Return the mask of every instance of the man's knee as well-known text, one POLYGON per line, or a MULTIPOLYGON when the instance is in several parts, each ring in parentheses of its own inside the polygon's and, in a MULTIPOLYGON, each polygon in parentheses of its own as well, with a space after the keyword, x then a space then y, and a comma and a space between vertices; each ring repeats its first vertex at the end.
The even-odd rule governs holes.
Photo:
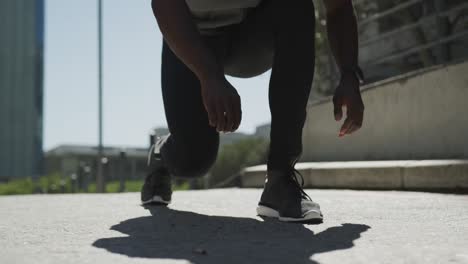
POLYGON ((271 69, 272 62, 273 58, 273 52, 268 49, 266 49, 260 53, 250 57, 244 56, 236 58, 231 58, 226 64, 225 62, 224 70, 227 75, 239 78, 251 78, 262 74, 271 69), (251 59, 255 57, 255 60, 251 59))
POLYGON ((172 174, 177 177, 186 178, 195 178, 204 176, 209 170, 215 161, 217 156, 219 143, 219 135, 216 133, 211 133, 203 137, 185 138, 183 145, 181 151, 178 151, 176 156, 171 159, 170 164, 167 164, 172 174))

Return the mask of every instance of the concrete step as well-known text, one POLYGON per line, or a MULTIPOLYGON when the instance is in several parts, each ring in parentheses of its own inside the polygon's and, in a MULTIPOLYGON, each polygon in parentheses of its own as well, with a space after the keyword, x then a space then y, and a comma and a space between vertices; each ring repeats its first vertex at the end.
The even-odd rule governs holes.
MULTIPOLYGON (((468 160, 400 160, 398 161, 357 161, 335 162, 309 162, 296 164, 296 168, 304 177, 304 181, 305 187, 312 188, 326 188, 367 189, 419 190, 437 190, 441 191, 445 190, 450 191, 456 190, 463 191, 468 191, 468 160)), ((258 165, 260 166, 249 167, 244 170, 241 177, 243 187, 263 187, 266 171, 266 165, 258 165)))

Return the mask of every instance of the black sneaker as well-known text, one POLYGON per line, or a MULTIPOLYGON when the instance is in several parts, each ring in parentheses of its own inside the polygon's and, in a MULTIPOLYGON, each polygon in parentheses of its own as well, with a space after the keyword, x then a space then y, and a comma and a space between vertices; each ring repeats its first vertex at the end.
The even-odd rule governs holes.
POLYGON ((163 141, 162 139, 158 139, 155 145, 151 146, 148 156, 148 174, 142 187, 141 192, 141 199, 142 205, 160 205, 167 206, 171 201, 172 191, 171 187, 172 183, 171 180, 171 176, 169 172, 163 165, 159 149, 163 141))
POLYGON ((267 178, 265 182, 264 190, 257 208, 257 214, 260 216, 277 218, 281 221, 314 224, 322 223, 323 219, 323 216, 320 210, 320 206, 312 200, 302 188, 303 184, 303 179, 301 174, 295 169, 291 169, 289 172, 272 171, 268 172, 267 178), (296 176, 299 175, 302 181, 300 184, 296 176))

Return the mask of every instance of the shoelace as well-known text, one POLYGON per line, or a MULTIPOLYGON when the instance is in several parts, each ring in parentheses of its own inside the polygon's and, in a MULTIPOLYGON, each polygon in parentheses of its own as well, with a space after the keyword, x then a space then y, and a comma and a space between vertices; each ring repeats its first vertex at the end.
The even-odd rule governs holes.
POLYGON ((302 198, 312 201, 311 197, 303 190, 304 182, 304 178, 302 174, 296 169, 295 169, 293 165, 292 177, 297 186, 301 193, 302 198), (301 182, 300 183, 296 175, 299 175, 301 180, 301 182))
POLYGON ((152 144, 149 150, 147 158, 147 166, 150 166, 151 162, 151 158, 154 151, 155 146, 156 145, 152 144))

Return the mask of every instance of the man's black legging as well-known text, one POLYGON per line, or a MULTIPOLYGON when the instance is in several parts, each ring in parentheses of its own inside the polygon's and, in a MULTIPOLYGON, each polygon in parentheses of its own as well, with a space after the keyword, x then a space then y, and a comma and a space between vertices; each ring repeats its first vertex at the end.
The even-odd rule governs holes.
MULTIPOLYGON (((264 0, 259 6, 249 12, 245 20, 238 25, 221 28, 218 33, 203 35, 207 45, 212 48, 218 60, 224 64, 226 75, 246 78, 256 76, 272 68, 269 89, 269 102, 272 119, 271 123, 270 146, 268 160, 268 170, 288 170, 300 156, 302 151, 302 131, 306 116, 306 109, 313 78, 315 54, 314 40, 315 34, 315 20, 312 0, 295 0, 291 1, 275 0, 264 0)), ((162 157, 170 172, 176 177, 195 177, 205 175, 216 159, 219 143, 219 135, 215 128, 209 126, 208 117, 202 101, 199 81, 195 75, 171 50, 166 43, 163 43, 162 60, 162 91, 166 116, 170 132, 161 148, 162 157)))

